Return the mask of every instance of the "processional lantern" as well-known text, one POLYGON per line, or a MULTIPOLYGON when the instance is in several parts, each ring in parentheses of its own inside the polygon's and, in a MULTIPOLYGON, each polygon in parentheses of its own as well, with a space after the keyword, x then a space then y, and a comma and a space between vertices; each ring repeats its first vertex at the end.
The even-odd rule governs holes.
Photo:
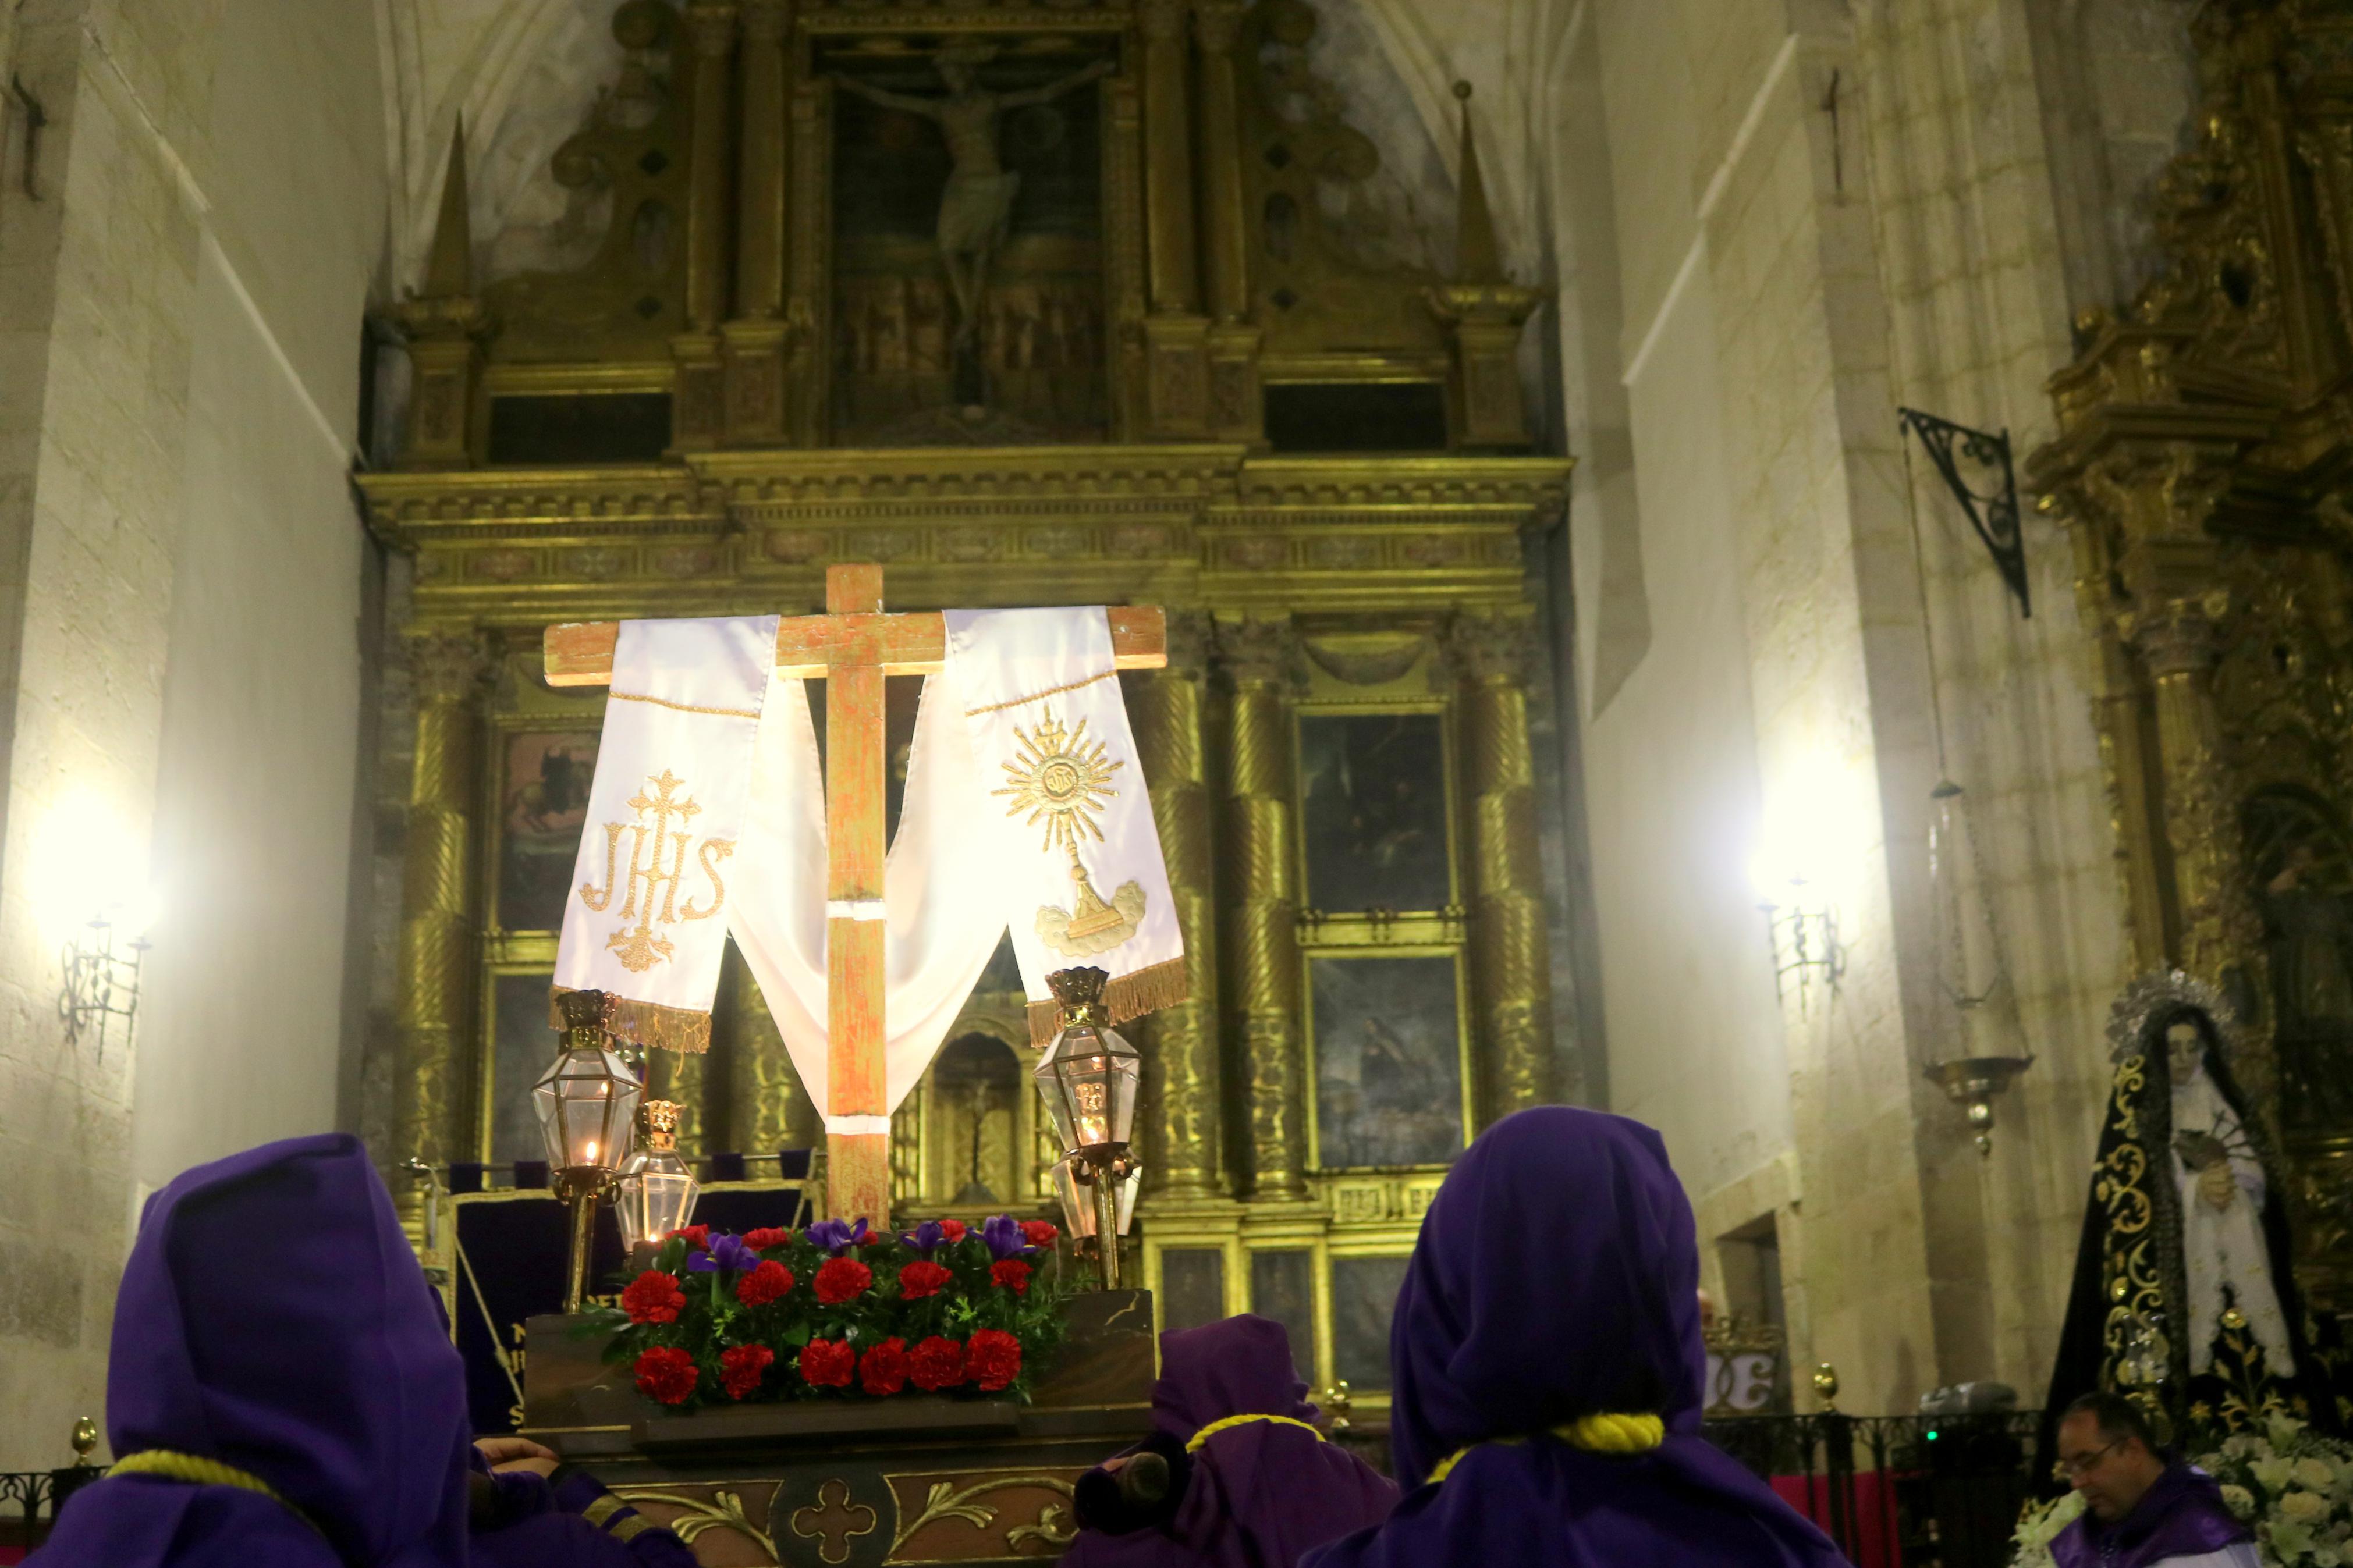
POLYGON ((565 993, 557 1003, 565 1026, 565 1048, 533 1087, 533 1102, 558 1194, 573 1205, 565 1312, 576 1313, 586 1295, 596 1200, 614 1177, 630 1134, 641 1092, 636 1071, 612 1048, 606 1025, 607 995, 602 991, 584 990, 565 993))
POLYGON ((638 1144, 621 1166, 616 1185, 616 1207, 624 1246, 633 1248, 642 1243, 657 1243, 689 1223, 699 1194, 699 1184, 675 1146, 681 1107, 669 1100, 647 1100, 638 1111, 638 1144))
POLYGON ((1135 1169, 1129 1154, 1141 1070, 1141 1056, 1111 1026, 1103 994, 1110 975, 1100 968, 1082 967, 1054 972, 1047 977, 1059 1006, 1059 1030, 1033 1075, 1066 1154, 1061 1165, 1076 1188, 1092 1186, 1103 1288, 1115 1289, 1118 1281, 1119 1198, 1135 1169))

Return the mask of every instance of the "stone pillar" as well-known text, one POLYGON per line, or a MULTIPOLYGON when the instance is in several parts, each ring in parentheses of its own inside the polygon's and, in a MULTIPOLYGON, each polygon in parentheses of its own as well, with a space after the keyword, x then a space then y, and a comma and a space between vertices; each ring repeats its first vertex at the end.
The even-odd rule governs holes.
POLYGON ((787 132, 786 40, 791 18, 786 0, 747 0, 743 14, 742 165, 739 190, 736 314, 725 329, 727 438, 732 445, 774 445, 786 436, 785 358, 788 333, 784 321, 787 132))
POLYGON ((726 314, 730 251, 727 204, 736 8, 732 3, 694 4, 686 13, 693 61, 687 229, 688 268, 687 312, 689 330, 671 341, 674 363, 673 445, 680 449, 707 449, 716 445, 722 429, 722 389, 717 332, 726 314))
POLYGON ((748 1154, 770 1154, 781 1148, 808 1148, 823 1143, 815 1107, 801 1081, 754 976, 731 944, 726 973, 733 1020, 726 1069, 728 1115, 724 1139, 710 1139, 708 1147, 722 1146, 748 1154))
MULTIPOLYGON (((473 813, 480 793, 480 723, 477 701, 488 664, 482 646, 471 634, 418 636, 408 646, 416 707, 413 772, 406 822, 393 1147, 387 1152, 396 1166, 415 1156, 438 1168, 474 1153, 465 1141, 469 1076, 460 1061, 461 1044, 472 1035, 478 926, 473 813)), ((415 1183, 396 1184, 405 1224, 421 1224, 421 1194, 415 1183)))
POLYGON ((1452 628, 1450 647, 1461 677, 1461 731, 1469 821, 1470 938, 1482 1079, 1482 1110, 1484 1122, 1551 1100, 1552 1050, 1547 927, 1542 889, 1525 664, 1530 627, 1524 619, 1463 619, 1452 628))
POLYGON ((1230 1010, 1239 1022, 1248 1085, 1253 1194, 1260 1198, 1300 1199, 1308 1195, 1303 1174, 1309 1157, 1302 1036, 1291 721, 1287 700, 1295 641, 1287 620, 1222 623, 1218 628, 1218 655, 1231 686, 1229 763, 1224 843, 1234 883, 1227 974, 1235 993, 1230 1010))
POLYGON ((1189 999, 1149 1016, 1145 1025, 1144 1101, 1145 1127, 1144 1159, 1148 1192, 1185 1197, 1222 1197, 1214 876, 1210 848, 1211 805, 1203 732, 1208 623, 1198 612, 1169 613, 1167 668, 1128 676, 1129 704, 1186 951, 1189 999))
POLYGON ((1152 436, 1200 437, 1208 433, 1207 321, 1200 316, 1190 132, 1186 0, 1144 0, 1138 13, 1145 38, 1144 137, 1149 314, 1145 323, 1147 358, 1147 413, 1152 436))
POLYGON ((1208 422, 1212 435, 1221 439, 1261 443, 1263 428, 1257 359, 1261 334, 1248 323, 1250 306, 1248 203, 1242 176, 1239 93, 1233 49, 1239 35, 1242 7, 1232 0, 1204 0, 1194 15, 1200 55, 1201 208, 1206 225, 1209 315, 1208 422))

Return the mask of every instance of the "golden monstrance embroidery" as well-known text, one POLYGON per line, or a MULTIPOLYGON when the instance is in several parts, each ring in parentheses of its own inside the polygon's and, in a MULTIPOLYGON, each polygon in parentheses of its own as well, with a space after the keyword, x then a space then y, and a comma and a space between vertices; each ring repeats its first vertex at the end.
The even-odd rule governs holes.
POLYGON ((1013 797, 1007 816, 1030 813, 1027 826, 1044 826, 1041 852, 1050 853, 1059 846, 1068 852, 1075 894, 1071 909, 1042 905, 1036 913, 1037 935, 1050 948, 1069 956, 1096 955, 1130 939, 1140 927, 1147 899, 1139 882, 1125 882, 1107 903, 1092 885, 1078 847, 1087 837, 1104 841, 1099 824, 1103 800, 1118 795, 1109 781, 1126 763, 1109 758, 1105 742, 1089 741, 1084 718, 1073 731, 1049 711, 1031 731, 1014 730, 1023 753, 1018 760, 1000 763, 1009 782, 992 795, 1013 797))

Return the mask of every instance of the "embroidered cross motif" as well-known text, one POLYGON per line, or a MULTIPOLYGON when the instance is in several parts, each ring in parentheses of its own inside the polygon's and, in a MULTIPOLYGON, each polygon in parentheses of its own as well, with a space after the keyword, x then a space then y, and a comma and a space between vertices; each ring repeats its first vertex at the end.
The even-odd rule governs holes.
POLYGON ((839 1563, 849 1560, 851 1538, 873 1532, 879 1521, 875 1509, 850 1502, 849 1487, 845 1479, 835 1478, 821 1483, 816 1504, 796 1510, 790 1519, 795 1535, 819 1540, 818 1556, 827 1563, 839 1563))
POLYGON ((578 891, 584 904, 594 912, 606 910, 615 891, 620 837, 624 832, 634 834, 620 917, 638 922, 612 931, 606 943, 631 973, 641 973, 672 955, 675 944, 654 930, 656 921, 667 924, 709 918, 724 905, 725 889, 719 867, 736 847, 733 839, 703 838, 697 862, 711 884, 711 901, 697 909, 691 895, 681 907, 676 896, 694 839, 685 828, 702 808, 683 793, 686 784, 665 768, 628 801, 638 820, 634 823, 608 822, 604 825, 607 841, 604 886, 583 881, 578 891))

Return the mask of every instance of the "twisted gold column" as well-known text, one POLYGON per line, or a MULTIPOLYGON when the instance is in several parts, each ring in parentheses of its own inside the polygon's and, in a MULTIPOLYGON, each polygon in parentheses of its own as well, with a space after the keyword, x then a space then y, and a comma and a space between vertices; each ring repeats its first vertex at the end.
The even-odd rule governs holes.
MULTIPOLYGON (((486 666, 483 647, 471 635, 430 635, 414 638, 408 649, 416 701, 413 773, 406 816, 396 1029, 399 1053, 395 1073, 394 1147, 387 1152, 396 1165, 414 1157, 439 1168, 459 1154, 472 1156, 461 1129, 470 1101, 459 1063, 460 1041, 470 1037, 477 933, 472 810, 479 794, 480 741, 476 699, 486 666)), ((421 1197, 413 1183, 397 1184, 404 1223, 421 1224, 421 1197)))
POLYGON ((686 13, 694 52, 689 184, 687 313, 690 326, 698 332, 713 332, 725 316, 729 256, 728 169, 736 8, 732 3, 704 3, 691 5, 686 13))
POLYGON ((1142 1097, 1146 1144, 1143 1152, 1148 1191, 1180 1196, 1223 1196, 1219 1155, 1220 1088, 1218 1056, 1214 892, 1209 836, 1211 810, 1203 731, 1208 625, 1198 612, 1171 612, 1167 618, 1167 668, 1129 676, 1130 709, 1136 721, 1140 752, 1185 948, 1189 994, 1187 1002, 1148 1016, 1142 1097))
POLYGON ((1525 621, 1461 619, 1454 626, 1450 646, 1461 677, 1461 731, 1470 826, 1471 943, 1484 1089, 1482 1118, 1488 1121, 1551 1099, 1552 1034, 1547 931, 1542 891, 1524 661, 1528 627, 1525 621))
POLYGON ((747 0, 743 12, 741 163, 738 195, 735 316, 724 328, 728 438, 733 444, 775 444, 786 438, 787 425, 786 361, 789 333, 783 321, 785 295, 788 140, 786 45, 791 17, 786 0, 747 0))
POLYGON ((708 1053, 684 1053, 655 1048, 648 1050, 646 1099, 670 1100, 680 1107, 677 1132, 681 1148, 704 1154, 713 1148, 705 1134, 710 1123, 706 1105, 707 1085, 705 1068, 708 1053))
POLYGON ((1259 1198, 1304 1198, 1307 1150, 1303 1057, 1300 1022, 1300 963, 1296 931, 1297 902, 1288 687, 1293 640, 1287 621, 1227 623, 1218 627, 1218 653, 1232 688, 1229 772, 1224 839, 1234 879, 1229 971, 1248 1076, 1253 1193, 1259 1198))
POLYGON ((728 1117, 724 1147, 751 1155, 770 1154, 782 1148, 809 1148, 821 1142, 814 1105, 799 1078, 754 978, 731 943, 726 974, 734 1017, 726 1070, 728 1117))

